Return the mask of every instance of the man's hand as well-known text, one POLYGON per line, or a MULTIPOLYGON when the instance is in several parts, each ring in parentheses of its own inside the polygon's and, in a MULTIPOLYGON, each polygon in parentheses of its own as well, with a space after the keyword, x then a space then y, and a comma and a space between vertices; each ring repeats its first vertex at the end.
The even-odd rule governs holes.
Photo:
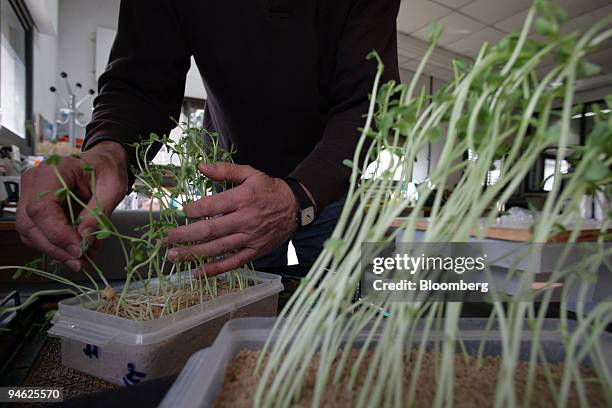
POLYGON ((200 164, 199 170, 212 180, 233 182, 236 187, 212 196, 207 196, 184 206, 184 212, 189 219, 196 220, 205 217, 216 217, 209 219, 197 221, 192 224, 168 230, 167 244, 183 244, 182 247, 172 248, 169 253, 170 260, 214 257, 227 254, 224 258, 205 264, 203 272, 211 276, 237 268, 256 258, 269 252, 287 240, 297 228, 295 217, 298 206, 297 200, 289 186, 281 179, 271 177, 249 166, 224 163, 217 163, 210 165, 200 164))
MULTIPOLYGON (((61 199, 52 193, 62 186, 52 167, 44 163, 25 172, 22 177, 21 188, 22 192, 17 210, 16 228, 23 242, 39 250, 64 263, 73 270, 78 270, 85 264, 80 245, 82 237, 96 231, 97 221, 85 207, 78 215, 82 220, 75 231, 68 219, 61 199), (43 196, 39 195, 45 192, 50 192, 43 196)), ((68 188, 78 196, 90 208, 99 207, 108 217, 125 195, 128 185, 127 168, 128 164, 126 151, 119 143, 104 141, 97 144, 91 149, 81 154, 81 159, 66 157, 61 159, 57 168, 68 188), (84 171, 83 167, 86 163, 90 165, 96 178, 96 198, 92 197, 91 174, 84 171)))

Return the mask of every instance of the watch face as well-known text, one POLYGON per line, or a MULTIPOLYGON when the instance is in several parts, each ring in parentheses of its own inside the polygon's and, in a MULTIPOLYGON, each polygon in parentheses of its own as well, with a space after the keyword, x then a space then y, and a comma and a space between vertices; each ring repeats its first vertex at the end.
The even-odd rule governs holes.
POLYGON ((315 215, 315 211, 314 206, 310 206, 301 210, 301 224, 302 226, 306 226, 310 224, 314 221, 315 215))

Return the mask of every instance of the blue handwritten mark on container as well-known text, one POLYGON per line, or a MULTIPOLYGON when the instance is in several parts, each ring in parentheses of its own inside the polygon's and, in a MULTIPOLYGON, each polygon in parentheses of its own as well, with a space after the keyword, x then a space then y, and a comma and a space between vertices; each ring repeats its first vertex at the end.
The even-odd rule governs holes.
POLYGON ((135 367, 133 363, 128 363, 127 368, 128 366, 128 373, 122 378, 124 382, 125 385, 127 386, 139 383, 141 379, 145 377, 146 375, 145 373, 136 371, 135 367))
POLYGON ((95 357, 96 359, 99 358, 98 351, 98 346, 87 344, 85 348, 83 350, 84 354, 91 359, 91 358, 95 357))

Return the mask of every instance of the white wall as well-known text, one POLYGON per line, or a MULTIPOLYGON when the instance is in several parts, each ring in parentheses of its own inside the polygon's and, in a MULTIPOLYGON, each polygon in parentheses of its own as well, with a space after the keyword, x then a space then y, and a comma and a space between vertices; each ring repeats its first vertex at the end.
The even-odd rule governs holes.
POLYGON ((57 30, 58 28, 58 0, 26 0, 26 4, 34 20, 36 26, 38 30, 33 33, 33 48, 32 53, 33 57, 32 66, 33 71, 32 98, 32 107, 35 121, 37 114, 41 114, 49 121, 53 121, 55 117, 56 106, 55 97, 49 90, 50 86, 54 85, 57 76, 58 56, 57 30))
POLYGON ((32 106, 34 115, 41 114, 49 121, 54 121, 56 110, 56 96, 49 91, 50 86, 55 85, 58 77, 58 44, 57 37, 36 32, 33 39, 33 104, 32 106))
MULTIPOLYGON (((28 0, 38 18, 37 23, 43 27, 41 31, 49 34, 35 33, 33 55, 33 114, 42 114, 47 120, 55 121, 57 109, 63 105, 49 90, 49 86, 55 86, 63 92, 65 86, 58 73, 67 72, 72 84, 79 82, 83 85, 82 95, 90 88, 97 91, 96 62, 96 29, 102 27, 116 31, 118 19, 120 0, 28 0), (57 35, 52 35, 55 27, 57 35)), ((192 67, 187 76, 185 95, 194 98, 205 98, 206 94, 199 73, 192 59, 192 67)), ((89 120, 94 99, 90 99, 81 106, 80 111, 86 114, 86 119, 89 120)), ((102 53, 108 55, 112 43, 104 44, 102 53)))
MULTIPOLYGON (((83 93, 89 89, 97 89, 95 74, 95 34, 97 26, 116 29, 118 18, 120 0, 60 0, 59 5, 58 34, 58 72, 66 71, 72 83, 79 82, 83 84, 83 93)), ((81 109, 89 119, 92 108, 92 98, 82 105, 81 109)), ((57 85, 63 86, 57 77, 57 85)))
POLYGON ((58 0, 25 0, 25 3, 35 23, 36 27, 40 33, 53 36, 57 35, 58 17, 58 0))
POLYGON ((192 56, 191 61, 191 66, 186 78, 185 95, 187 97, 202 99, 206 99, 206 93, 200 73, 195 63, 195 61, 192 56))

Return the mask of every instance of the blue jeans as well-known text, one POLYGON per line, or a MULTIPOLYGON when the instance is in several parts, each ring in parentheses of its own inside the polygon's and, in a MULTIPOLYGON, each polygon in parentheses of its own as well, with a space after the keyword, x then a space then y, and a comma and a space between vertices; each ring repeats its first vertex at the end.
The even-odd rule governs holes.
POLYGON ((287 255, 289 240, 291 240, 296 252, 298 260, 300 266, 308 268, 312 265, 322 250, 324 243, 331 235, 337 223, 344 205, 345 197, 327 206, 312 224, 297 231, 285 242, 281 246, 269 253, 253 261, 255 269, 279 268, 286 267, 288 263, 287 255))

